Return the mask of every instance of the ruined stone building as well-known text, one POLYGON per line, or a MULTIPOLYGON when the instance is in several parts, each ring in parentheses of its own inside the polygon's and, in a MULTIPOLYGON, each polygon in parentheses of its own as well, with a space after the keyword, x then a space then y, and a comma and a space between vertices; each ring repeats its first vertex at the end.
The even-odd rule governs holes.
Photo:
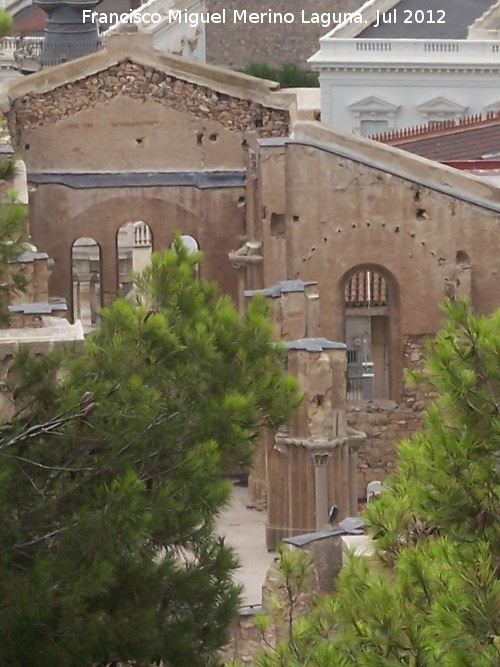
MULTIPOLYGON (((67 300, 71 318, 77 319, 81 290, 91 290, 94 315, 127 288, 127 266, 134 263, 135 233, 144 241, 145 252, 169 247, 176 231, 205 254, 200 276, 215 281, 244 309, 246 293, 264 290, 272 303, 279 336, 290 345, 289 361, 303 380, 308 402, 299 421, 268 443, 268 456, 258 462, 253 476, 255 496, 265 498, 273 470, 287 468, 292 496, 298 494, 293 475, 305 468, 299 457, 305 448, 318 455, 302 482, 303 504, 314 505, 322 488, 326 494, 313 512, 299 516, 315 529, 341 488, 344 515, 355 507, 353 469, 355 465, 360 498, 368 481, 383 478, 393 464, 395 442, 419 428, 426 397, 421 390, 405 385, 403 371, 421 364, 423 344, 442 324, 440 304, 446 295, 467 294, 478 311, 486 314, 500 306, 499 255, 500 189, 474 176, 401 150, 322 125, 297 92, 276 90, 272 83, 160 53, 145 35, 116 35, 105 50, 7 84, 1 103, 15 148, 27 166, 32 242, 55 259, 49 290, 67 300), (91 266, 81 267, 81 246, 93 247, 91 266), (352 428, 366 433, 366 442, 356 444, 352 428), (330 472, 318 470, 323 452, 330 472), (341 468, 344 482, 334 477, 341 468), (284 450, 289 462, 277 458, 284 450)), ((301 508, 285 508, 290 517, 301 508)))

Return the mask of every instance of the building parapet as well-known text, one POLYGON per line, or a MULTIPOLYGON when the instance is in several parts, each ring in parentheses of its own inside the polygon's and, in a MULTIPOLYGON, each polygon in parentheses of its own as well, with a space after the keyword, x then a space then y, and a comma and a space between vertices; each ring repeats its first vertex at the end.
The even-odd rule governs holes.
POLYGON ((362 23, 353 21, 348 18, 334 27, 325 37, 346 38, 353 38, 358 36, 365 28, 376 20, 377 15, 389 11, 399 4, 400 0, 368 0, 355 12, 361 15, 362 19, 362 23))
POLYGON ((320 40, 320 50, 307 61, 314 67, 319 69, 344 65, 348 64, 353 67, 379 66, 383 65, 405 67, 416 65, 427 66, 437 70, 441 66, 453 67, 468 66, 492 67, 500 65, 500 42, 495 40, 417 40, 395 39, 337 39, 329 34, 320 40))

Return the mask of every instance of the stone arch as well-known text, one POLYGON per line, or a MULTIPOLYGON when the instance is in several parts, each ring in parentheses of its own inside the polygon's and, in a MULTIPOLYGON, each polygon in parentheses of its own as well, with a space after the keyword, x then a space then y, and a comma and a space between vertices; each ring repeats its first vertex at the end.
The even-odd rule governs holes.
POLYGON ((121 224, 118 228, 116 234, 117 293, 126 296, 132 291, 132 276, 133 272, 140 272, 149 264, 152 251, 154 238, 150 225, 143 220, 129 220, 121 224))
POLYGON ((79 237, 72 242, 71 247, 71 288, 70 297, 72 321, 80 320, 85 330, 90 330, 97 325, 100 309, 102 305, 102 252, 100 246, 93 237, 79 237))
MULTIPOLYGON (((201 250, 200 245, 198 241, 194 236, 187 234, 180 234, 180 238, 184 246, 188 252, 195 252, 201 250)), ((199 264, 196 264, 195 268, 196 272, 196 278, 199 279, 201 278, 201 268, 199 264)))
POLYGON ((401 390, 402 356, 400 297, 400 290, 398 282, 394 275, 384 267, 376 264, 360 264, 350 268, 342 277, 339 284, 343 304, 344 338, 348 348, 348 396, 351 400, 399 398, 401 390))
MULTIPOLYGON (((101 277, 103 306, 109 306, 117 294, 117 279, 116 236, 118 223, 129 220, 147 220, 154 239, 154 250, 160 250, 169 247, 174 233, 179 230, 198 239, 210 231, 204 229, 205 218, 174 201, 148 196, 147 188, 137 190, 135 196, 109 197, 85 208, 72 217, 58 224, 56 220, 47 218, 44 225, 39 221, 40 231, 37 235, 37 241, 41 247, 45 247, 49 236, 58 240, 52 253, 55 263, 52 279, 51 292, 66 297, 68 303, 72 303, 71 286, 72 277, 71 268, 72 245, 77 238, 86 237, 94 239, 100 248, 102 273, 101 277)), ((228 261, 228 273, 232 272, 228 261)), ((220 261, 220 252, 215 256, 220 261)))

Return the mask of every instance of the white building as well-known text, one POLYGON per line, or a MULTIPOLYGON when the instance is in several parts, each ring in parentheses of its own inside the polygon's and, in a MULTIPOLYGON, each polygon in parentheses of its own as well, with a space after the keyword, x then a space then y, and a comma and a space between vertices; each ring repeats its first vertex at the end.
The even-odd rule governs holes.
POLYGON ((370 0, 360 9, 364 24, 345 21, 320 40, 320 49, 308 62, 320 73, 322 121, 344 130, 369 135, 393 129, 420 125, 500 110, 500 41, 496 40, 500 19, 500 1, 490 8, 491 0, 443 0, 439 3, 429 0, 370 0), (438 23, 442 16, 443 11, 445 23, 438 23))
MULTIPOLYGON (((206 46, 205 23, 200 22, 196 26, 184 21, 185 12, 193 17, 206 11, 204 0, 148 0, 132 13, 134 17, 132 24, 137 26, 138 30, 152 35, 154 48, 201 62, 206 62, 206 46), (144 17, 148 19, 155 13, 155 20, 139 21, 139 17, 144 17), (160 15, 161 21, 157 20, 160 15)), ((130 22, 125 23, 116 23, 103 34, 104 39, 127 26, 130 22)))

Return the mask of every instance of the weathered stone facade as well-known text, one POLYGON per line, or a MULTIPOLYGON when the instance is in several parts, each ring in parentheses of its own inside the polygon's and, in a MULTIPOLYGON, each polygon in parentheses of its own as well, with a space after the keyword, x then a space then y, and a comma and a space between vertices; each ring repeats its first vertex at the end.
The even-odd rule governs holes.
POLYGON ((335 26, 333 22, 329 28, 318 24, 302 22, 302 9, 307 20, 312 12, 334 14, 336 23, 341 13, 355 11, 363 4, 362 0, 317 0, 313 3, 305 3, 298 0, 275 0, 271 3, 265 0, 255 0, 251 3, 240 0, 207 0, 207 8, 213 12, 219 12, 226 8, 227 20, 225 24, 207 24, 207 62, 242 70, 251 62, 265 62, 272 66, 288 63, 293 63, 305 68, 307 59, 317 51, 319 46, 319 39, 335 26), (233 23, 233 10, 267 14, 272 4, 272 12, 293 13, 294 23, 233 23))
POLYGON ((214 120, 230 130, 241 132, 254 131, 260 137, 275 137, 286 136, 289 131, 289 115, 286 110, 266 107, 249 99, 239 99, 145 66, 131 62, 122 62, 105 70, 71 83, 67 83, 46 93, 29 93, 16 100, 13 106, 11 117, 16 123, 9 128, 16 137, 18 125, 26 129, 34 128, 57 122, 85 109, 91 109, 121 95, 144 102, 152 100, 182 113, 187 113, 204 120, 214 120))
MULTIPOLYGON (((387 286, 386 312, 387 402, 350 408, 350 425, 368 432, 369 440, 361 455, 360 483, 385 476, 392 464, 394 443, 419 428, 425 396, 403 383, 403 370, 420 362, 421 337, 438 332, 442 322, 441 302, 445 296, 468 295, 478 313, 489 313, 500 305, 498 238, 500 215, 500 191, 489 183, 367 139, 338 132, 315 122, 299 122, 297 95, 275 91, 272 84, 224 70, 164 56, 131 35, 109 42, 107 51, 42 72, 6 87, 2 106, 17 127, 15 148, 26 162, 32 189, 30 205, 32 241, 55 260, 50 291, 71 299, 71 247, 77 238, 93 238, 102 252, 103 304, 111 303, 118 289, 116 234, 123 222, 143 221, 151 227, 154 250, 169 247, 175 231, 193 236, 205 256, 200 275, 217 283, 243 307, 242 291, 263 289, 291 279, 317 283, 322 308, 314 310, 316 333, 298 333, 342 343, 346 338, 345 282, 358 270, 378 272, 387 286)), ((294 339, 300 315, 291 296, 279 306, 287 310, 288 329, 280 331, 281 338, 294 339)))
MULTIPOLYGON (((358 450, 358 486, 362 499, 367 483, 376 480, 384 480, 394 467, 396 458, 396 449, 399 442, 420 430, 423 424, 425 408, 435 396, 425 387, 419 385, 411 386, 404 380, 401 399, 399 403, 389 400, 375 400, 359 404, 351 402, 348 406, 347 419, 351 426, 366 433, 367 438, 358 450)), ((424 362, 424 346, 425 336, 408 337, 405 344, 403 356, 405 370, 421 370, 424 362)))
MULTIPOLYGON (((255 608, 243 607, 231 628, 231 642, 221 652, 221 657, 224 661, 238 660, 245 664, 256 664, 256 658, 264 648, 277 645, 280 639, 288 630, 287 613, 289 608, 289 599, 282 573, 278 570, 278 558, 268 571, 262 589, 262 606, 255 608), (277 607, 272 602, 276 599, 280 601, 283 611, 281 617, 273 613, 273 621, 263 637, 255 624, 255 613, 263 613, 277 607)), ((293 618, 301 618, 310 608, 311 600, 334 591, 337 577, 341 569, 343 560, 343 531, 337 526, 329 533, 325 531, 311 535, 309 539, 298 542, 291 539, 285 548, 300 551, 309 559, 310 565, 307 576, 293 606, 293 618)))

